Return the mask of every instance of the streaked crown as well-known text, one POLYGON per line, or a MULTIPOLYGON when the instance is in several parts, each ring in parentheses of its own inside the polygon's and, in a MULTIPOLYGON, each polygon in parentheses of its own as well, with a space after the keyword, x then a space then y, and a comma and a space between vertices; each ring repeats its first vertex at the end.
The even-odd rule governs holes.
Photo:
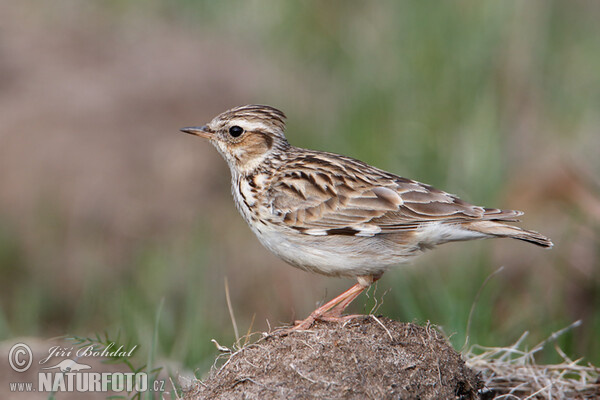
POLYGON ((283 112, 273 107, 264 105, 247 105, 243 106, 239 106, 226 111, 214 118, 209 125, 212 125, 213 123, 220 124, 238 121, 248 124, 255 124, 257 128, 262 126, 263 130, 269 131, 274 133, 279 132, 283 135, 285 128, 285 121, 286 117, 283 112))

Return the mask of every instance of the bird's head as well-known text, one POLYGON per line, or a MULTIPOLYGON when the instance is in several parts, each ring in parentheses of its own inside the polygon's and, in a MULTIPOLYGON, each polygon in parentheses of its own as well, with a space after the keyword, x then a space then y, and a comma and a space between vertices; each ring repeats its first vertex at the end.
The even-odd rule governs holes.
POLYGON ((279 110, 269 106, 259 105, 246 105, 231 109, 220 114, 207 124, 200 127, 190 127, 182 128, 181 131, 208 139, 217 149, 225 159, 233 171, 243 174, 251 173, 267 158, 274 152, 283 151, 289 146, 284 134, 285 126, 285 114, 279 110))

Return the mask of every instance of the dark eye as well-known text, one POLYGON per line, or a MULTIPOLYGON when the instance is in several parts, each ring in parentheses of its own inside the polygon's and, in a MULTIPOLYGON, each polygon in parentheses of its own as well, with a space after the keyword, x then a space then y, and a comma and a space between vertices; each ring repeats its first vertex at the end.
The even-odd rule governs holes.
POLYGON ((233 137, 238 137, 245 131, 241 127, 236 125, 229 128, 229 134, 233 137))

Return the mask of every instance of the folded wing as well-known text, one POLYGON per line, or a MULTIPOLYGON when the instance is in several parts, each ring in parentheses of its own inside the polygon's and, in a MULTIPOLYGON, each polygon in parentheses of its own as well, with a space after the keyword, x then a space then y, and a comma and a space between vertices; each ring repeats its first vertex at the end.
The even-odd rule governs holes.
POLYGON ((455 196, 421 183, 391 174, 350 158, 340 156, 325 159, 314 153, 285 167, 285 171, 272 180, 268 198, 272 200, 273 209, 279 211, 284 223, 291 228, 308 235, 331 235, 336 234, 366 236, 410 230, 414 230, 425 224, 437 222, 458 223, 480 220, 513 220, 522 213, 515 211, 506 211, 494 209, 487 209, 469 204, 455 196))

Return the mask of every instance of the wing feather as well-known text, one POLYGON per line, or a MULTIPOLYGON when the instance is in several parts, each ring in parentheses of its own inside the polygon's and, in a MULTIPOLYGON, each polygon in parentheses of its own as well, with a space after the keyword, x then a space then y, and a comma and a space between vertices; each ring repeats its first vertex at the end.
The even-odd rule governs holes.
POLYGON ((487 209, 469 204, 450 194, 421 183, 394 175, 351 158, 325 153, 309 153, 308 155, 292 157, 290 162, 273 177, 266 197, 272 210, 277 210, 284 223, 291 228, 307 234, 319 235, 328 234, 352 234, 360 236, 372 236, 379 233, 405 232, 415 230, 424 224, 436 222, 461 223, 484 219, 514 219, 519 213, 493 209, 487 209))

